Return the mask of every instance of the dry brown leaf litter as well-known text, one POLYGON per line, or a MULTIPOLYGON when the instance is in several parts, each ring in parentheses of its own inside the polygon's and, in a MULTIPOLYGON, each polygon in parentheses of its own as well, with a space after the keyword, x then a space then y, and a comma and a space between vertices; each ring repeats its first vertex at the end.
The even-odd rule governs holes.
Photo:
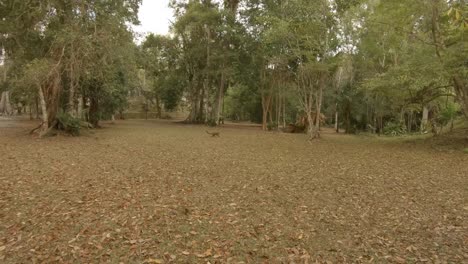
POLYGON ((468 155, 435 151, 430 148, 344 136, 326 135, 322 140, 307 144, 303 135, 267 133, 251 129, 224 128, 220 138, 210 138, 200 126, 187 126, 155 121, 125 121, 79 138, 61 136, 39 140, 26 135, 27 125, 0 129, 0 263, 47 263, 54 262, 77 263, 381 263, 466 263, 468 256, 468 155))

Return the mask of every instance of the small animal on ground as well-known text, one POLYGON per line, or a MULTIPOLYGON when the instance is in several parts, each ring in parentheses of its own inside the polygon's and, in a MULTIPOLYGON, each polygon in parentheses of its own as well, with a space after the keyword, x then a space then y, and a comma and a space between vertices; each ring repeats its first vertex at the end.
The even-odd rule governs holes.
POLYGON ((219 137, 220 136, 220 132, 211 132, 207 131, 205 132, 213 137, 219 137))

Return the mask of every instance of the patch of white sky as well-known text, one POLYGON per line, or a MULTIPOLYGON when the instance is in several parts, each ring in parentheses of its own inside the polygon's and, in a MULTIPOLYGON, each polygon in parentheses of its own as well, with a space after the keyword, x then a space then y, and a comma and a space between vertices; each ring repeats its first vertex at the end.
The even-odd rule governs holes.
MULTIPOLYGON (((169 34, 170 29, 170 25, 174 22, 174 14, 173 10, 169 6, 170 0, 143 0, 139 10, 139 14, 138 14, 141 25, 137 26, 133 26, 133 30, 135 31, 136 35, 135 37, 137 42, 141 42, 145 37, 147 35, 151 33, 155 34, 164 35, 169 34)), ((215 3, 221 4, 221 0, 213 0, 214 4, 215 3)))
POLYGON ((170 26, 174 19, 173 14, 173 10, 168 6, 170 0, 143 0, 139 10, 139 18, 141 25, 132 27, 137 35, 136 37, 137 41, 141 41, 145 36, 151 33, 156 34, 164 35, 169 33, 170 26))

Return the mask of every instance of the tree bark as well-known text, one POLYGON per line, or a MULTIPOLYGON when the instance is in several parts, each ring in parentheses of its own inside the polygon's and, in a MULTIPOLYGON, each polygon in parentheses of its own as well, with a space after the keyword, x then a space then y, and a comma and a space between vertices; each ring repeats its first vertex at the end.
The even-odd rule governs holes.
POLYGON ((47 108, 46 101, 41 85, 38 85, 39 99, 40 104, 42 113, 42 122, 40 131, 40 135, 41 137, 45 135, 46 134, 49 127, 49 121, 47 108))
POLYGON ((323 91, 325 83, 325 79, 326 77, 324 73, 322 73, 322 75, 320 78, 319 89, 316 101, 316 119, 315 127, 313 133, 312 135, 311 133, 311 139, 318 138, 320 137, 320 125, 321 115, 321 111, 323 96, 323 91))
POLYGON ((457 75, 455 75, 454 77, 453 75, 453 80, 456 93, 457 93, 459 102, 462 106, 463 112, 466 118, 468 119, 468 87, 465 81, 457 75))
POLYGON ((99 112, 99 103, 98 99, 93 96, 91 97, 90 97, 89 116, 89 122, 92 126, 96 128, 99 127, 99 119, 100 121, 99 112))
POLYGON ((159 96, 156 96, 156 102, 157 114, 157 118, 160 118, 158 119, 162 118, 162 109, 160 100, 159 96))
POLYGON ((429 112, 428 108, 425 105, 423 108, 423 112, 422 117, 420 130, 421 132, 422 133, 427 130, 427 128, 429 112))
POLYGON ((268 114, 270 107, 271 99, 271 95, 262 95, 262 130, 266 131, 267 129, 267 122, 268 114))
MULTIPOLYGON (((445 49, 444 42, 440 35, 439 18, 439 10, 438 5, 441 0, 433 0, 432 5, 431 30, 436 54, 441 64, 444 65, 444 62, 442 56, 442 51, 445 49)), ((452 74, 452 78, 454 85, 455 90, 459 101, 462 107, 463 113, 468 120, 468 88, 464 80, 457 74, 452 74)))
POLYGON ((84 104, 83 99, 84 101, 83 97, 79 97, 78 100, 77 112, 77 116, 76 117, 80 119, 83 119, 83 106, 84 104))
POLYGON ((283 115, 282 113, 283 128, 286 128, 286 97, 284 94, 283 97, 282 103, 283 103, 282 107, 283 115))
POLYGON ((217 95, 216 110, 216 114, 215 121, 217 125, 220 125, 221 112, 223 101, 224 92, 225 78, 224 69, 222 69, 220 83, 217 95))
POLYGON ((6 115, 12 115, 13 113, 11 104, 10 99, 9 91, 4 91, 3 93, 2 91, 0 102, 0 113, 2 113, 6 115))
POLYGON ((335 109, 335 124, 334 126, 336 133, 339 133, 339 127, 338 122, 339 114, 337 109, 335 109))

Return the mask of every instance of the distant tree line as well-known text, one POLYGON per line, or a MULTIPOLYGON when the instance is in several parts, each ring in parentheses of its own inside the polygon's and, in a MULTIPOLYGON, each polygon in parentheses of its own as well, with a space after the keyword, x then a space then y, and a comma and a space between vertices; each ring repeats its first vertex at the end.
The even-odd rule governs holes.
POLYGON ((160 117, 162 109, 170 111, 182 105, 188 110, 187 122, 218 125, 228 118, 236 121, 248 120, 261 123, 264 130, 302 126, 312 139, 318 137, 322 123, 350 132, 367 131, 375 133, 398 134, 417 131, 437 131, 459 117, 468 118, 468 67, 466 37, 468 25, 467 7, 464 1, 422 0, 408 1, 346 0, 210 0, 170 1, 176 18, 167 36, 149 34, 140 45, 135 45, 128 24, 137 23, 138 0, 101 1, 76 1, 51 0, 29 3, 22 1, 8 0, 1 3, 2 28, 0 33, 5 60, 3 67, 6 73, 1 89, 11 91, 13 101, 40 106, 44 118, 42 134, 56 125, 58 113, 85 120, 97 127, 99 121, 125 109, 129 93, 144 84, 146 101, 156 105, 160 117))

